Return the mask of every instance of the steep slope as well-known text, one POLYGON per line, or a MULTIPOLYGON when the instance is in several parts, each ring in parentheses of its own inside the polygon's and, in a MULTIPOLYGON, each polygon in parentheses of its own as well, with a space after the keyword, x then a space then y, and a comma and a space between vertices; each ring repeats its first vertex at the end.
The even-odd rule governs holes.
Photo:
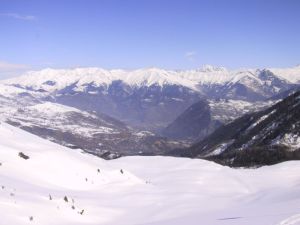
POLYGON ((299 91, 280 102, 265 110, 243 116, 229 124, 218 129, 204 140, 188 149, 175 151, 175 154, 192 157, 201 157, 213 159, 228 165, 239 166, 247 166, 271 164, 287 160, 296 159, 300 159, 300 93, 299 91))
POLYGON ((187 223, 191 225, 198 225, 200 220, 205 225, 232 224, 255 225, 278 224, 295 224, 299 219, 297 208, 300 202, 300 194, 298 185, 300 178, 299 174, 300 164, 295 162, 289 162, 270 167, 266 167, 255 170, 235 170, 206 161, 177 158, 159 157, 126 157, 111 161, 106 161, 88 154, 84 154, 78 150, 71 151, 66 148, 42 139, 1 122, 0 127, 0 161, 1 193, 0 198, 1 224, 8 224, 21 225, 27 224, 60 225, 81 225, 85 224, 94 225, 130 225, 134 224, 177 225, 187 223))
POLYGON ((291 88, 286 91, 281 92, 278 94, 273 96, 268 100, 279 100, 283 99, 296 92, 300 90, 300 84, 296 85, 295 85, 291 88))
POLYGON ((162 135, 172 138, 177 139, 191 139, 189 140, 201 139, 206 136, 211 132, 218 126, 221 124, 216 121, 212 121, 210 108, 208 102, 204 100, 201 100, 191 106, 162 131, 162 135))
POLYGON ((218 121, 223 124, 226 124, 248 113, 250 113, 264 109, 276 103, 276 101, 274 100, 262 101, 251 102, 240 100, 219 99, 215 99, 213 100, 209 100, 209 105, 211 113, 211 117, 213 121, 218 121))

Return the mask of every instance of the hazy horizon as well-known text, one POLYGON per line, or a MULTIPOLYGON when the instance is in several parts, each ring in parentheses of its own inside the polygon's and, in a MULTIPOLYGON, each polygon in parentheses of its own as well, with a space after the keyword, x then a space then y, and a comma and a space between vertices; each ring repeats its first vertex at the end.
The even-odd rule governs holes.
POLYGON ((300 2, 295 0, 240 1, 234 0, 226 1, 196 1, 192 0, 184 1, 141 1, 133 0, 125 1, 61 1, 13 0, 8 1, 4 0, 1 4, 0 17, 0 25, 2 32, 0 39, 0 79, 18 75, 27 70, 37 70, 49 67, 55 68, 96 67, 111 69, 117 68, 132 69, 150 67, 157 67, 165 69, 189 69, 198 68, 204 65, 220 65, 229 69, 246 68, 275 68, 291 67, 300 64, 300 51, 298 41, 300 37, 299 26, 299 16, 300 2))

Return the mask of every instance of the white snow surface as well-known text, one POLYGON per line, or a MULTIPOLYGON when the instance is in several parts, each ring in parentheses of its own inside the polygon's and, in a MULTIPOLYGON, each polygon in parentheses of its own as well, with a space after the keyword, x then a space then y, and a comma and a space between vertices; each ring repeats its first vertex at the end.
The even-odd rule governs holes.
POLYGON ((198 159, 193 159, 166 157, 126 157, 111 161, 106 161, 97 157, 63 147, 1 122, 0 127, 0 194, 1 225, 11 224, 16 225, 30 224, 47 225, 77 225, 81 224, 98 225, 104 224, 109 225, 180 225, 184 224, 195 225, 285 225, 299 224, 300 202, 300 162, 292 161, 257 169, 233 169, 221 166, 211 162, 198 159), (31 158, 26 160, 18 156, 20 151, 31 158), (64 202, 64 196, 68 198, 68 202, 64 202))
MULTIPOLYGON (((3 104, 0 108, 0 115, 1 113, 0 121, 5 121, 9 120, 18 123, 23 126, 29 126, 27 127, 35 126, 39 127, 40 126, 50 128, 54 130, 59 130, 63 132, 68 132, 79 135, 87 137, 91 137, 96 134, 116 134, 120 132, 111 124, 86 111, 82 111, 72 107, 56 103, 50 102, 42 102, 44 103, 35 104, 18 108, 14 106, 11 107, 8 105, 3 104), (68 119, 68 116, 73 113, 77 113, 80 117, 85 118, 97 119, 97 121, 101 121, 103 126, 98 125, 100 124, 87 123, 83 121, 77 120, 72 120, 68 119), (19 110, 23 110, 20 113, 19 110)), ((1 104, 1 97, 0 102, 1 104)))
POLYGON ((64 105, 50 102, 44 102, 42 103, 30 106, 27 108, 34 110, 41 112, 39 113, 50 114, 65 113, 69 112, 73 112, 82 113, 83 112, 87 114, 86 112, 76 109, 76 108, 64 105))
MULTIPOLYGON (((31 91, 25 90, 21 88, 15 87, 10 85, 2 84, 0 82, 0 96, 7 98, 12 98, 16 97, 20 94, 22 94, 24 93, 32 95, 34 98, 36 95, 37 94, 31 91)), ((39 96, 42 96, 42 94, 39 94, 39 96)))

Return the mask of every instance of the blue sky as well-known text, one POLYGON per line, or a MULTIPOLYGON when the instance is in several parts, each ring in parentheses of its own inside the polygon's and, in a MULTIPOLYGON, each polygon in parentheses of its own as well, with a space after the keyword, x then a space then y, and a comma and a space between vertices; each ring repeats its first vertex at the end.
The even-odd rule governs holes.
POLYGON ((82 66, 97 66, 105 68, 125 68, 129 69, 152 66, 170 69, 180 69, 195 68, 208 64, 232 68, 251 67, 289 67, 300 63, 300 1, 296 0, 128 0, 41 0, 37 1, 29 0, 0 0, 0 72, 7 74, 12 74, 25 69, 37 69, 47 67, 60 68, 82 66))

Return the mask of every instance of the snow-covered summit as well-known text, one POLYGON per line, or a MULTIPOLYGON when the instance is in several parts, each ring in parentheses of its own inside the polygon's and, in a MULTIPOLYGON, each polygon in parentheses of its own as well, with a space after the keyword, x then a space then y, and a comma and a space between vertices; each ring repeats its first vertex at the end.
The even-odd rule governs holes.
POLYGON ((195 89, 195 84, 189 80, 180 78, 175 71, 165 70, 157 68, 150 68, 146 69, 140 69, 132 71, 130 71, 123 77, 118 75, 118 79, 123 81, 127 84, 133 86, 146 86, 157 85, 161 86, 168 85, 178 85, 188 87, 192 89, 195 89))
MULTIPOLYGON (((209 65, 205 65, 202 69, 188 70, 182 70, 178 71, 174 70, 167 70, 156 68, 146 68, 134 70, 123 70, 119 69, 111 70, 107 70, 95 67, 86 68, 64 69, 51 69, 49 68, 38 71, 29 71, 19 77, 1 81, 1 83, 8 84, 17 84, 26 87, 30 87, 34 89, 42 89, 50 92, 62 89, 75 83, 77 87, 88 84, 92 84, 96 86, 108 86, 114 81, 122 81, 127 85, 136 87, 158 85, 158 86, 171 85, 180 85, 195 90, 198 85, 223 85, 227 83, 234 83, 246 77, 251 77, 253 79, 259 80, 259 74, 263 70, 253 69, 228 70, 223 67, 217 67, 209 65)), ((300 66, 292 68, 284 69, 268 69, 277 77, 292 83, 300 83, 300 66)))
POLYGON ((105 70, 101 68, 97 68, 92 68, 61 69, 45 69, 38 71, 31 71, 27 72, 21 76, 3 81, 1 83, 10 84, 19 84, 25 87, 33 87, 34 89, 41 88, 48 91, 53 91, 62 89, 65 87, 76 83, 77 86, 81 86, 87 84, 92 84, 97 86, 104 85, 108 86, 114 81, 121 81, 131 86, 146 86, 157 85, 161 86, 168 85, 182 85, 194 89, 194 83, 188 80, 180 78, 174 71, 169 71, 157 68, 141 69, 128 71, 124 70, 105 70))
POLYGON ((21 76, 3 81, 1 83, 12 84, 19 84, 25 87, 31 87, 35 89, 42 88, 48 91, 53 91, 58 90, 75 83, 79 86, 87 83, 104 84, 109 85, 114 79, 113 74, 109 71, 99 68, 87 68, 65 69, 52 69, 48 68, 38 71, 31 71, 27 72, 21 76))
POLYGON ((199 71, 206 72, 213 72, 220 71, 225 72, 228 70, 224 67, 219 67, 211 65, 203 65, 202 68, 199 69, 199 71))

